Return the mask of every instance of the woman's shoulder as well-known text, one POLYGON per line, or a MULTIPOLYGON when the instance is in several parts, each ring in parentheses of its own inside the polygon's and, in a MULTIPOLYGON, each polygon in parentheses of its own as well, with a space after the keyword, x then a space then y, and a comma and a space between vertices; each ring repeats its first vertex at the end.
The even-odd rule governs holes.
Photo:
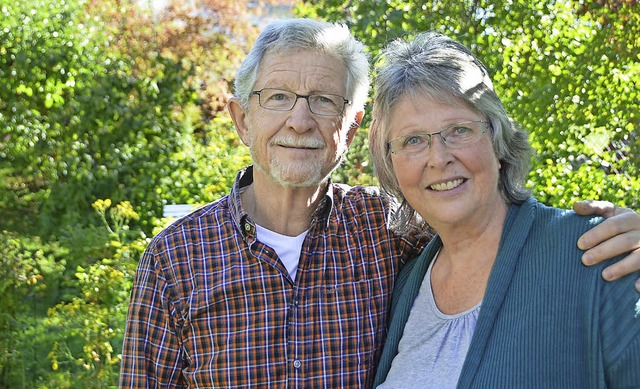
POLYGON ((604 220, 601 216, 585 216, 577 214, 574 210, 564 209, 546 205, 533 198, 521 206, 530 208, 535 218, 535 224, 548 232, 554 231, 565 234, 575 231, 577 233, 581 233, 590 229, 604 220))

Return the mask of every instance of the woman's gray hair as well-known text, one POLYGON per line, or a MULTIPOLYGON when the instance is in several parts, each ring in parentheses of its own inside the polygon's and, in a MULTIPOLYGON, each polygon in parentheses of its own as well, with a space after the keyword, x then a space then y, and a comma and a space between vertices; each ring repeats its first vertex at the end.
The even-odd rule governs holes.
POLYGON ((437 32, 424 32, 409 41, 399 39, 392 42, 382 51, 375 81, 375 91, 369 139, 375 172, 382 188, 397 198, 400 203, 393 227, 403 230, 415 225, 427 227, 416 212, 407 202, 401 191, 394 171, 388 144, 391 127, 390 118, 396 104, 405 96, 415 99, 430 98, 442 103, 465 107, 483 116, 491 123, 493 150, 500 162, 499 189, 507 203, 520 204, 530 197, 530 193, 525 187, 532 150, 527 136, 507 114, 500 99, 495 92, 486 67, 462 44, 437 32))
POLYGON ((303 18, 274 21, 268 24, 258 37, 252 48, 238 70, 235 82, 235 95, 244 109, 248 109, 250 97, 254 87, 262 60, 267 53, 289 54, 304 50, 308 50, 329 55, 344 63, 347 71, 346 80, 346 98, 352 101, 351 108, 361 112, 364 108, 370 86, 369 71, 369 58, 362 43, 355 39, 346 26, 303 18))

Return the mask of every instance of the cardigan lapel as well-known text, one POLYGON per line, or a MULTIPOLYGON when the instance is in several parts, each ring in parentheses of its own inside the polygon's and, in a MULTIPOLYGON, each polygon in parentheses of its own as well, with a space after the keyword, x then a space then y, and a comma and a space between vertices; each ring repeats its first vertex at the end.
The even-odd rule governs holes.
MULTIPOLYGON (((436 236, 421 253, 415 265, 407 279, 403 293, 397 296, 397 301, 394 301, 395 313, 394 311, 392 326, 395 322, 400 325, 399 332, 401 338, 402 332, 412 309, 415 299, 419 293, 421 286, 429 266, 438 250, 442 247, 442 243, 438 235, 436 236)), ((393 300, 396 300, 395 295, 393 300)))
POLYGON ((416 260, 415 264, 405 278, 401 273, 397 281, 396 291, 401 289, 403 293, 394 293, 392 300, 391 315, 388 327, 387 336, 376 375, 375 382, 381 383, 386 379, 386 375, 390 369, 393 358, 397 355, 399 343, 404 333, 405 326, 418 293, 429 266, 435 255, 442 245, 440 238, 436 235, 416 260))
POLYGON ((514 273, 520 260, 520 252, 526 241, 535 218, 535 203, 534 199, 530 199, 520 206, 512 205, 509 210, 503 229, 500 245, 495 262, 491 271, 472 341, 463 366, 458 384, 458 388, 472 387, 474 377, 479 367, 486 347, 502 304, 507 293, 514 273))

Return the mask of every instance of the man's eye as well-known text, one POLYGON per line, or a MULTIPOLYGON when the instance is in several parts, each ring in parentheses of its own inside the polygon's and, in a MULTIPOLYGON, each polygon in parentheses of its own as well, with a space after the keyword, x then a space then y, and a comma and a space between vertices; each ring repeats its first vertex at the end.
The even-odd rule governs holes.
POLYGON ((337 99, 330 96, 322 95, 312 95, 312 99, 315 104, 318 104, 326 107, 330 107, 337 106, 337 99))
POLYGON ((283 93, 275 93, 269 96, 269 100, 280 101, 287 99, 287 96, 283 93))

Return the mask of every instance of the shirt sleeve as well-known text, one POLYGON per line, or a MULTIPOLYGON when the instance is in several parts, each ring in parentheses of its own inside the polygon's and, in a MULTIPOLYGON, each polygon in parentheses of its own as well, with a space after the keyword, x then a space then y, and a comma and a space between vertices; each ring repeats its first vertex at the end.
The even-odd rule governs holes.
POLYGON ((184 386, 182 381, 183 357, 178 336, 171 315, 175 310, 168 298, 168 284, 151 245, 144 253, 139 263, 134 283, 129 306, 123 345, 119 388, 172 388, 184 386))

